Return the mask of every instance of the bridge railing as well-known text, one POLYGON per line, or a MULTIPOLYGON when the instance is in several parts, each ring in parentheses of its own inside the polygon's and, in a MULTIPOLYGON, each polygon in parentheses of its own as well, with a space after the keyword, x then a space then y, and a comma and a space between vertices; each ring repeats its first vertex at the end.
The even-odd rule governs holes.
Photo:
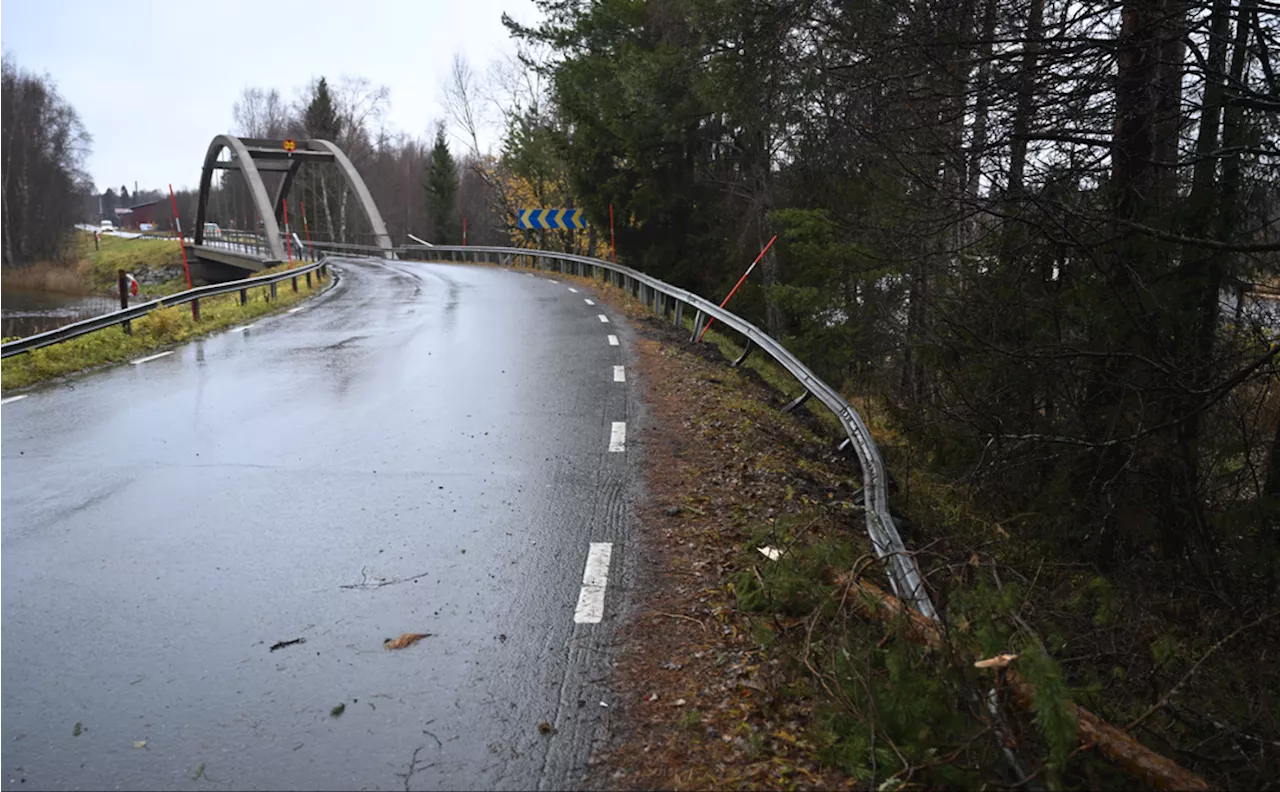
POLYGON ((604 280, 631 293, 656 314, 681 327, 686 306, 694 311, 693 340, 712 319, 745 338, 745 349, 735 365, 741 363, 754 348, 763 351, 796 379, 804 391, 783 409, 793 409, 813 396, 835 415, 845 433, 840 450, 853 446, 861 468, 867 531, 877 556, 884 561, 895 595, 913 605, 923 616, 936 621, 938 617, 913 556, 908 552, 888 508, 888 478, 883 459, 863 419, 834 388, 827 384, 777 341, 745 319, 693 293, 624 266, 594 258, 562 253, 502 247, 408 245, 396 250, 401 257, 439 261, 489 263, 507 266, 523 266, 604 280))
POLYGON ((140 318, 158 309, 191 303, 198 318, 200 299, 239 291, 242 305, 246 302, 248 289, 270 285, 273 299, 277 283, 303 276, 310 277, 311 272, 325 273, 330 265, 325 258, 316 262, 278 273, 199 287, 77 322, 46 332, 32 335, 0 345, 0 360, 91 333, 116 325, 128 326, 129 322, 140 318))

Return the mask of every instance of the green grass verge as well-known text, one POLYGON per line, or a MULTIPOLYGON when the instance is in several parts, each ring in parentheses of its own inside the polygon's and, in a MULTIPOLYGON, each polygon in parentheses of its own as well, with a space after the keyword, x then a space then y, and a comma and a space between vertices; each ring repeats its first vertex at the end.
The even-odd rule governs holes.
MULTIPOLYGON (((88 288, 96 291, 109 289, 117 283, 118 270, 134 273, 181 267, 183 263, 182 252, 177 239, 168 240, 150 239, 132 239, 109 236, 102 236, 98 249, 95 249, 93 235, 87 232, 76 232, 76 257, 81 263, 81 271, 88 288)), ((181 278, 165 284, 147 287, 148 292, 167 293, 176 290, 170 287, 185 288, 185 283, 181 278)))
MULTIPOLYGON (((277 284, 277 299, 271 302, 269 285, 249 288, 247 304, 241 307, 237 293, 202 299, 200 303, 201 321, 194 322, 189 304, 163 308, 133 322, 133 333, 129 335, 116 326, 0 361, 0 391, 27 387, 58 377, 113 363, 125 361, 271 313, 292 305, 319 291, 330 279, 313 274, 312 287, 308 289, 305 276, 298 276, 298 291, 294 292, 288 280, 277 284)), ((263 272, 267 274, 287 269, 286 264, 263 272)))

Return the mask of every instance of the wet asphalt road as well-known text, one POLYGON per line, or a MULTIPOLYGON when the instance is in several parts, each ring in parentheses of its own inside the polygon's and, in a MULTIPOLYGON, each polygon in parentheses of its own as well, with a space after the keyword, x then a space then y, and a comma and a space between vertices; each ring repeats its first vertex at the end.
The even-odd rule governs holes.
POLYGON ((639 417, 613 367, 625 364, 628 334, 563 283, 494 268, 395 262, 345 262, 338 285, 298 313, 261 319, 246 331, 221 333, 146 364, 119 366, 47 388, 2 407, 3 788, 244 789, 557 789, 576 783, 611 711, 604 678, 614 626, 626 599, 631 454, 608 451, 612 423, 639 417), (614 543, 602 623, 577 624, 574 617, 590 542, 614 543), (432 634, 413 648, 386 652, 382 642, 407 631, 432 634), (271 652, 273 643, 297 638, 307 641, 271 652))

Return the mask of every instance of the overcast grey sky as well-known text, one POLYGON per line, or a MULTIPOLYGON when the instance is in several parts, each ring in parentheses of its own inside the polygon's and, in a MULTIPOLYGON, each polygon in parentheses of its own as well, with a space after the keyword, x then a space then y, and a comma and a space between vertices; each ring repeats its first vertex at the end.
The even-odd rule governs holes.
POLYGON ((521 22, 533 22, 538 14, 531 0, 310 0, 270 1, 134 0, 116 3, 87 0, 6 0, 0 7, 0 47, 26 69, 52 76, 61 95, 75 108, 94 142, 86 165, 99 190, 123 185, 162 189, 171 181, 175 188, 197 186, 204 153, 213 135, 232 130, 232 107, 244 87, 277 88, 288 102, 314 77, 362 76, 390 88, 389 128, 424 137, 435 120, 443 118, 441 87, 456 52, 464 54, 478 73, 492 61, 515 50, 499 20, 504 11, 521 22))

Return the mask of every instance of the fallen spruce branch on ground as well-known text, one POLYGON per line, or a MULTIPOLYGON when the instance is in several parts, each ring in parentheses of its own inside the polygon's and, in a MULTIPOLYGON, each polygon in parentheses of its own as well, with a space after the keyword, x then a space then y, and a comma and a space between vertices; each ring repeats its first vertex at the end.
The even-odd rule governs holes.
MULTIPOLYGON (((1126 772, 1150 787, 1171 790, 1208 790, 1208 786, 1203 779, 1143 745, 1126 732, 1107 723, 1089 711, 1068 702, 1068 706, 1076 718, 1079 738, 1086 745, 1096 745, 1101 753, 1126 772)), ((847 598, 859 605, 864 615, 881 622, 903 624, 907 635, 913 640, 935 649, 943 646, 943 637, 937 625, 903 604, 900 600, 871 583, 860 579, 853 573, 846 573, 838 579, 838 590, 857 595, 847 598)), ((996 666, 991 669, 1008 689, 1015 703, 1028 711, 1034 708, 1034 688, 1011 667, 996 666)))

